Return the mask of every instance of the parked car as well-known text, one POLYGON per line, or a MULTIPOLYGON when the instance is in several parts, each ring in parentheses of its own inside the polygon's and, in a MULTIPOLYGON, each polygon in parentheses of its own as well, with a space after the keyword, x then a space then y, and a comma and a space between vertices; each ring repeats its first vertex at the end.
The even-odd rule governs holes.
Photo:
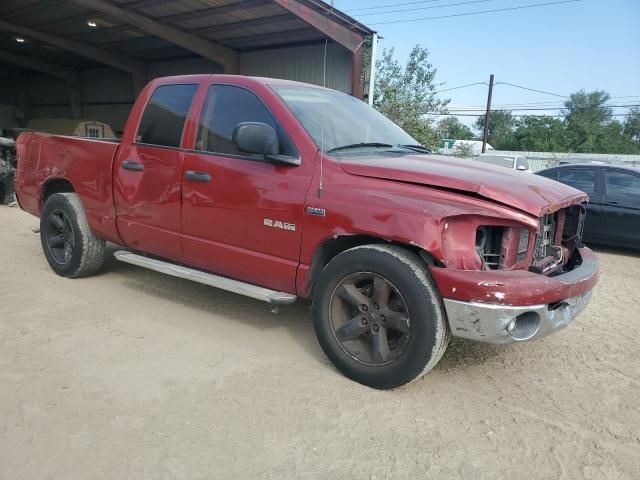
POLYGON ((567 184, 588 194, 590 199, 587 209, 588 213, 585 221, 583 238, 585 242, 635 248, 640 248, 640 169, 608 165, 586 164, 571 164, 558 166, 538 172, 539 175, 567 184))
POLYGON ((487 154, 481 154, 474 159, 479 162, 525 172, 532 173, 528 160, 525 156, 517 155, 506 155, 491 153, 487 154))
POLYGON ((359 99, 332 90, 284 80, 222 75, 195 75, 152 80, 135 102, 120 142, 24 132, 18 139, 17 195, 21 208, 40 217, 40 236, 45 257, 53 270, 64 278, 95 274, 104 262, 106 240, 129 248, 115 253, 116 259, 276 304, 292 303, 298 297, 311 298, 314 327, 321 347, 338 369, 354 380, 378 389, 402 386, 430 370, 441 359, 451 335, 479 341, 498 343, 522 342, 543 337, 566 326, 586 307, 598 278, 598 261, 590 250, 581 246, 580 231, 587 194, 547 179, 465 160, 433 155, 394 123, 359 99))
POLYGON ((579 156, 568 156, 560 158, 557 165, 580 164, 601 164, 606 165, 625 166, 625 162, 618 158, 605 158, 601 156, 595 156, 591 157, 586 155, 579 156))

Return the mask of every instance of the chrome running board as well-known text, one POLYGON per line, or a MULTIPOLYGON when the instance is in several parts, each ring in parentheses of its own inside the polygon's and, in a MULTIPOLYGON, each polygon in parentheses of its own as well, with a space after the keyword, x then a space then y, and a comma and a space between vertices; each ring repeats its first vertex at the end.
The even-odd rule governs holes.
POLYGON ((290 304, 296 301, 297 297, 291 294, 283 292, 279 292, 258 286, 223 277, 156 259, 149 258, 126 251, 117 251, 113 254, 117 260, 149 269, 172 276, 189 280, 270 303, 280 305, 290 304))

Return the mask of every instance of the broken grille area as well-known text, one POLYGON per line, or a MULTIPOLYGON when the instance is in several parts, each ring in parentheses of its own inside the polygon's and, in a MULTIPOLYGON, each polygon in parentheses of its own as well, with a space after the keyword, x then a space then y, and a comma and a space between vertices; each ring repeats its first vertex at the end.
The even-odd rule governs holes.
POLYGON ((540 232, 536 238, 534 254, 534 263, 539 262, 548 257, 556 255, 556 250, 554 247, 554 242, 556 230, 556 214, 547 214, 540 218, 540 232))

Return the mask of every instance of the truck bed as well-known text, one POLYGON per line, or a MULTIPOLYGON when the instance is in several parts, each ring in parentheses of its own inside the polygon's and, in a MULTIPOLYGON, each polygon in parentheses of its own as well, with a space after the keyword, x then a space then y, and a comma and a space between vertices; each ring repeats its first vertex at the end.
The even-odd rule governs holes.
POLYGON ((39 217, 42 206, 42 200, 47 188, 58 188, 67 181, 74 185, 76 192, 81 196, 87 219, 92 229, 105 238, 115 241, 119 238, 115 224, 115 209, 112 193, 113 189, 112 174, 113 161, 120 145, 120 141, 113 139, 94 139, 54 135, 37 132, 25 132, 19 136, 17 144, 22 146, 17 163, 16 188, 18 200, 23 209, 39 217))

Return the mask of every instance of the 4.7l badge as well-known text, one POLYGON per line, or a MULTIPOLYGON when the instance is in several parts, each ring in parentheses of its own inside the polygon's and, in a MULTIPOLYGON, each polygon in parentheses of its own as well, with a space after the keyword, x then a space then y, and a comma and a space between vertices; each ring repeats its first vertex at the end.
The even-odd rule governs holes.
POLYGON ((289 223, 265 218, 263 223, 264 225, 269 227, 292 231, 296 231, 296 225, 294 224, 289 223))

